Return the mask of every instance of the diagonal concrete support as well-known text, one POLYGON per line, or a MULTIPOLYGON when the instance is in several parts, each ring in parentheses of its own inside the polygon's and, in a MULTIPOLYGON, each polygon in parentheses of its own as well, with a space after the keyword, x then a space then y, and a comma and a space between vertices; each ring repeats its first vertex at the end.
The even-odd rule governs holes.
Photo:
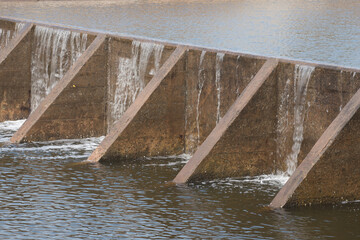
POLYGON ((175 154, 182 153, 184 149, 184 118, 185 100, 184 77, 184 54, 187 48, 179 45, 144 89, 137 97, 133 103, 111 129, 109 133, 95 151, 91 155, 87 161, 92 162, 97 162, 101 160, 133 159, 144 156, 175 154))
POLYGON ((269 207, 278 208, 292 206, 304 206, 314 204, 330 204, 360 199, 360 151, 359 147, 360 141, 360 113, 359 109, 360 105, 360 88, 342 110, 318 140, 306 157, 272 201, 269 207))
MULTIPOLYGON (((271 97, 276 95, 271 91, 275 90, 275 84, 271 84, 267 88, 264 83, 274 71, 278 64, 277 59, 268 59, 263 66, 224 116, 203 143, 198 149, 190 160, 179 173, 174 180, 175 183, 185 183, 196 174, 196 171, 212 175, 211 178, 215 178, 220 174, 239 174, 239 168, 247 168, 242 164, 239 166, 232 166, 238 169, 232 170, 229 169, 223 170, 226 165, 218 162, 219 153, 226 152, 227 145, 231 144, 231 149, 236 149, 236 146, 241 145, 244 139, 235 139, 239 141, 233 141, 234 133, 238 136, 248 132, 247 126, 252 131, 259 131, 258 126, 263 126, 267 125, 257 121, 248 109, 251 104, 253 108, 266 106, 260 103, 262 102, 269 105, 263 110, 263 112, 273 111, 269 107, 271 101, 266 101, 266 97, 271 97), (200 164, 207 162, 205 161, 213 162, 215 166, 206 167, 199 171, 200 164), (245 117, 241 119, 240 115, 245 115, 245 117), (206 172, 210 170, 216 172, 206 172), (270 93, 265 91, 270 90, 270 93)), ((239 149, 239 152, 230 152, 233 156, 227 156, 224 158, 229 158, 246 157, 246 149, 239 149)), ((202 177, 196 176, 200 178, 206 177, 202 174, 198 174, 202 177)), ((272 126, 275 124, 268 123, 267 126, 272 126)), ((251 141, 251 138, 244 140, 251 141)), ((264 170, 260 168, 256 170, 264 170)), ((263 117, 263 114, 259 114, 263 117)), ((251 159, 247 159, 249 162, 251 159)))
POLYGON ((18 33, 9 43, 6 48, 0 50, 0 121, 13 120, 27 118, 30 112, 30 100, 31 78, 30 66, 31 64, 31 41, 33 24, 25 24, 23 28, 18 33))
POLYGON ((38 108, 33 111, 27 120, 11 139, 11 142, 16 143, 27 141, 40 141, 64 138, 74 138, 96 136, 100 136, 105 134, 106 125, 105 102, 107 79, 107 63, 106 35, 98 35, 88 48, 78 59, 45 99, 40 104, 38 108))

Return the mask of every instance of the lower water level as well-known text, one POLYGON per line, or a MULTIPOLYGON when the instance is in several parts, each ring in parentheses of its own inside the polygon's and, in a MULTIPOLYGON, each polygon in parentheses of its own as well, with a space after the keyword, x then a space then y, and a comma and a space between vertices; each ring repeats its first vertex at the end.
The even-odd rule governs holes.
POLYGON ((73 239, 168 238, 214 238, 237 239, 353 239, 360 238, 360 204, 343 204, 333 207, 324 207, 271 211, 265 208, 287 179, 280 176, 260 176, 252 178, 229 179, 176 186, 169 184, 187 160, 187 156, 150 159, 141 159, 110 165, 95 164, 77 165, 85 159, 103 138, 96 138, 27 143, 15 145, 5 144, 24 121, 0 122, 0 201, 0 239, 60 239, 69 238, 73 239))

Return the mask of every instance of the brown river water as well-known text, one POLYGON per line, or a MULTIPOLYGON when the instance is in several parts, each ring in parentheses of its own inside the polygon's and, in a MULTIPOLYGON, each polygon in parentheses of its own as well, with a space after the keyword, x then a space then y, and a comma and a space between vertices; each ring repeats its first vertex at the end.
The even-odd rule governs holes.
MULTIPOLYGON (((227 179, 193 183, 181 187, 169 184, 187 160, 188 156, 171 156, 148 159, 141 159, 113 164, 76 164, 87 158, 103 138, 96 138, 27 143, 15 145, 5 144, 24 121, 0 122, 0 239, 148 239, 152 238, 261 239, 360 239, 360 203, 345 203, 334 206, 316 207, 270 211, 266 207, 287 179, 272 175, 235 179, 227 179)), ((144 37, 271 56, 277 56, 330 63, 360 68, 360 1, 301 1, 297 0, 199 1, 145 1, 61 3, 0 3, 0 16, 21 18, 43 22, 62 24, 92 30, 144 37)))

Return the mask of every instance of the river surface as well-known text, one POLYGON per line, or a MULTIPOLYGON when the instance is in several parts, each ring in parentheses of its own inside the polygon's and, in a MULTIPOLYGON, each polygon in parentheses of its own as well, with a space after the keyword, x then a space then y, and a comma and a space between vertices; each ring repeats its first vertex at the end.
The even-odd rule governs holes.
MULTIPOLYGON (((189 158, 185 155, 148 159, 139 159, 110 165, 96 164, 77 164, 87 158, 103 138, 96 138, 39 142, 11 145, 5 144, 24 121, 0 122, 0 239, 97 239, 202 238, 241 239, 360 239, 360 203, 344 204, 333 206, 270 211, 266 207, 287 179, 281 176, 261 176, 249 178, 219 180, 179 186, 169 184, 189 158)), ((271 56, 278 56, 360 67, 360 1, 297 1, 293 0, 211 1, 189 1, 128 1, 120 3, 46 3, 0 3, 0 16, 14 17, 51 23, 58 23, 88 29, 159 39, 271 56)))
POLYGON ((96 138, 27 143, 14 145, 5 144, 21 125, 23 121, 0 122, 0 201, 0 239, 99 239, 200 238, 247 239, 360 239, 360 203, 344 204, 333 207, 304 208, 288 210, 270 211, 266 207, 287 179, 280 176, 260 176, 251 178, 227 179, 177 186, 169 184, 187 160, 188 156, 146 159, 139 159, 112 165, 94 164, 77 164, 87 158, 104 137, 96 138))
POLYGON ((75 2, 62 3, 54 2, 0 3, 0 16, 4 16, 21 18, 49 23, 54 23, 83 28, 127 35, 139 36, 216 48, 226 49, 262 55, 316 61, 360 68, 360 1, 356 0, 223 0, 182 0, 178 1, 164 0, 151 1, 147 0, 123 0, 125 1, 75 2))

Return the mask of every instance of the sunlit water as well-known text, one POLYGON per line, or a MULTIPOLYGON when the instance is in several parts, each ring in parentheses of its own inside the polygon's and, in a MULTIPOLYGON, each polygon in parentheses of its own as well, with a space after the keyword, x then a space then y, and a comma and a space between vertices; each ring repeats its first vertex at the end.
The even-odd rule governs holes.
POLYGON ((360 67, 360 1, 354 0, 313 0, 309 1, 301 0, 185 0, 176 1, 125 0, 121 1, 110 1, 67 3, 52 2, 0 3, 0 16, 16 17, 51 23, 56 23, 88 29, 167 40, 204 46, 253 53, 270 56, 278 56, 315 61, 327 62, 347 66, 360 67))
POLYGON ((187 161, 188 156, 165 158, 139 159, 111 165, 93 164, 77 165, 86 158, 103 138, 96 138, 29 143, 14 145, 5 144, 24 121, 0 123, 0 168, 1 204, 0 235, 1 239, 60 239, 69 238, 73 239, 166 238, 210 238, 243 239, 324 239, 334 237, 341 239, 353 239, 360 236, 359 224, 360 220, 360 205, 346 204, 334 207, 291 210, 269 211, 265 207, 288 178, 277 176, 267 175, 251 178, 218 180, 181 186, 168 184, 187 161))

